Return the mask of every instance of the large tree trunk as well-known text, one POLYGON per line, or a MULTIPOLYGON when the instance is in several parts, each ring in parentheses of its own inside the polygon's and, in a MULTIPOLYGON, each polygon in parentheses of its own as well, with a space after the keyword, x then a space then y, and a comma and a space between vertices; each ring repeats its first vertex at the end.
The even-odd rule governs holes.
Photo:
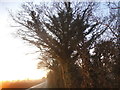
POLYGON ((93 70, 92 65, 90 61, 90 56, 86 46, 84 46, 81 50, 77 49, 79 50, 80 57, 82 61, 82 66, 81 73, 83 80, 81 84, 81 88, 93 88, 95 83, 94 83, 93 79, 92 75, 93 77, 93 70))
POLYGON ((52 71, 50 71, 47 77, 48 84, 48 88, 64 88, 63 77, 62 78, 61 68, 59 67, 58 69, 57 67, 52 71))
POLYGON ((65 88, 80 88, 81 80, 82 82, 81 76, 79 71, 79 67, 78 69, 77 66, 75 64, 65 63, 62 65, 62 73, 65 86, 65 88))
MULTIPOLYGON (((55 68, 53 71, 48 74, 48 80, 49 88, 80 88, 81 86, 80 87, 82 80, 80 71, 80 67, 79 66, 74 64, 74 62, 65 62, 63 63, 64 62, 60 63, 60 66, 55 68)), ((66 59, 62 60, 63 61, 71 61, 69 60, 64 60, 66 59)))

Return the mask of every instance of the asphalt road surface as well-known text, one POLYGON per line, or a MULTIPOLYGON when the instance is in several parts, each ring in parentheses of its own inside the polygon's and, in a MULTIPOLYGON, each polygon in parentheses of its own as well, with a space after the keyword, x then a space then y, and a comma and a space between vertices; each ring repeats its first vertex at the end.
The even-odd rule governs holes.
POLYGON ((25 90, 35 90, 33 89, 38 90, 41 88, 46 88, 47 90, 47 80, 44 81, 44 82, 31 87, 25 90))

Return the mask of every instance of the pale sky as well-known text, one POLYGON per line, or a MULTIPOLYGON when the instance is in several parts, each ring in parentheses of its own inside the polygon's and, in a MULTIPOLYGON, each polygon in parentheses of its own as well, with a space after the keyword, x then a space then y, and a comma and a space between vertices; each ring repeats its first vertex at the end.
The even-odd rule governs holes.
MULTIPOLYGON (((15 37, 11 34, 16 31, 16 28, 11 27, 11 25, 13 25, 12 21, 8 12, 8 10, 12 10, 14 12, 20 9, 20 8, 22 1, 22 0, 5 0, 0 0, 0 80, 14 79, 18 79, 38 77, 38 78, 44 75, 43 71, 38 70, 36 69, 37 65, 36 66, 37 62, 36 58, 39 56, 36 54, 31 55, 33 54, 26 55, 26 53, 33 52, 37 49, 35 48, 31 46, 31 47, 27 45, 21 40, 18 38, 13 38, 15 37)), ((50 1, 48 0, 23 0, 24 1, 36 1, 34 2, 43 1, 50 1)), ((114 0, 117 1, 119 0, 114 0)), ((106 9, 101 9, 104 10, 106 9)), ((107 10, 106 13, 108 12, 107 10)))
POLYGON ((4 2, 0 1, 0 81, 3 80, 9 80, 29 78, 41 78, 41 76, 45 76, 44 75, 43 71, 35 69, 37 68, 37 62, 36 58, 39 56, 36 54, 29 54, 27 55, 25 54, 33 52, 37 49, 35 48, 31 46, 31 47, 24 43, 23 42, 21 39, 17 38, 16 38, 11 34, 17 30, 13 27, 11 27, 12 23, 10 16, 8 12, 8 9, 14 11, 19 10, 21 3, 22 2, 4 2))

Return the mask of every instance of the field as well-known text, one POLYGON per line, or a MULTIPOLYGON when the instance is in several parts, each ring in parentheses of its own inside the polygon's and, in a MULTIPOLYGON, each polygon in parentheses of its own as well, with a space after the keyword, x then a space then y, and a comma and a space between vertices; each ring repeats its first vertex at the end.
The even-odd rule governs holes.
POLYGON ((2 84, 2 88, 29 88, 35 85, 42 83, 45 79, 46 78, 41 78, 43 79, 35 80, 28 80, 30 79, 26 80, 22 80, 10 81, 3 81, 2 84))

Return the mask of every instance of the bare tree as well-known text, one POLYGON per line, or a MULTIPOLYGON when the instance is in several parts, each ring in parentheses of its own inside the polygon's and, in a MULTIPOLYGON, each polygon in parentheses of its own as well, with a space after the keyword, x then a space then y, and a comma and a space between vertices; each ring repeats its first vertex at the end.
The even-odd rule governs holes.
POLYGON ((33 3, 25 3, 23 6, 22 4, 23 10, 17 13, 17 15, 11 15, 14 21, 21 25, 21 28, 17 31, 19 36, 24 40, 34 45, 39 48, 41 52, 45 52, 41 55, 44 65, 48 67, 56 73, 59 67, 61 75, 59 78, 63 80, 59 83, 63 83, 64 85, 59 87, 71 88, 72 87, 76 88, 79 87, 95 87, 95 83, 92 77, 92 73, 91 70, 93 70, 92 63, 90 60, 90 51, 93 45, 108 28, 107 24, 111 25, 112 20, 106 17, 107 18, 102 18, 95 15, 95 10, 98 4, 99 3, 87 2, 57 2, 53 3, 42 3, 39 5, 37 5, 33 3))

